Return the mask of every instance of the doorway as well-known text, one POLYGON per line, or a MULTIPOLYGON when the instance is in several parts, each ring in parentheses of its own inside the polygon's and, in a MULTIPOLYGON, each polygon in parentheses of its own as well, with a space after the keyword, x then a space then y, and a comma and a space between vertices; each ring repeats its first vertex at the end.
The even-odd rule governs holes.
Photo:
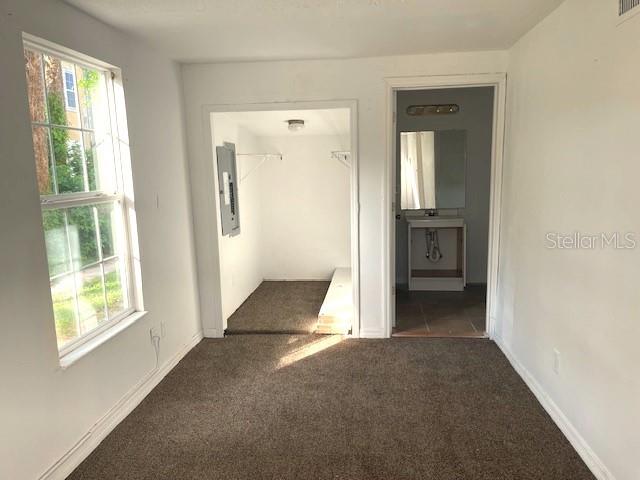
POLYGON ((216 205, 218 232, 218 255, 220 279, 220 329, 227 334, 258 333, 333 333, 359 335, 359 307, 357 189, 357 156, 355 102, 316 102, 312 104, 268 104, 213 108, 208 114, 216 184, 219 188, 216 205), (228 151, 232 152, 233 163, 223 161, 228 151))
POLYGON ((390 215, 386 223, 387 257, 385 272, 389 287, 385 289, 387 330, 389 336, 462 337, 491 337, 493 332, 493 312, 496 290, 501 174, 504 123, 505 75, 472 75, 468 76, 388 79, 389 105, 389 156, 386 192, 390 215))

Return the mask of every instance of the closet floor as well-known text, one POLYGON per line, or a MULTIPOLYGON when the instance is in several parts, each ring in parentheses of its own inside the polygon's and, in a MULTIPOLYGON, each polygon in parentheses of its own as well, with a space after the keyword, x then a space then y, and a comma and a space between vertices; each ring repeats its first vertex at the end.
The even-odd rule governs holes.
POLYGON ((279 333, 298 334, 313 333, 317 328, 319 312, 327 292, 330 282, 320 281, 264 281, 247 299, 228 320, 227 334, 266 333, 279 333))

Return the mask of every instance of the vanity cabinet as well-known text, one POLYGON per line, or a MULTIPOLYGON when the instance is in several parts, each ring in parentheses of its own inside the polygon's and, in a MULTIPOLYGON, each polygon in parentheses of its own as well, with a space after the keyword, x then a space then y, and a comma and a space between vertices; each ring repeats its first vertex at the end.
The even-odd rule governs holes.
POLYGON ((463 218, 451 217, 436 217, 429 217, 407 218, 408 226, 408 279, 409 289, 413 291, 463 291, 466 285, 466 226, 463 218), (427 243, 426 239, 428 231, 437 232, 442 258, 437 262, 431 262, 427 256, 427 243))

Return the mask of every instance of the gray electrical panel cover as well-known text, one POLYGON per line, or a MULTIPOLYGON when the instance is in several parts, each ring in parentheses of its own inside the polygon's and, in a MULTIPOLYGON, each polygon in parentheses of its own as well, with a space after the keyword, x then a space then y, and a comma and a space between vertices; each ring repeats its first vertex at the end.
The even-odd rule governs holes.
POLYGON ((221 219, 222 233, 224 235, 234 236, 240 234, 240 222, 238 202, 238 187, 235 144, 226 142, 221 146, 216 147, 218 179, 219 189, 219 199, 221 219))

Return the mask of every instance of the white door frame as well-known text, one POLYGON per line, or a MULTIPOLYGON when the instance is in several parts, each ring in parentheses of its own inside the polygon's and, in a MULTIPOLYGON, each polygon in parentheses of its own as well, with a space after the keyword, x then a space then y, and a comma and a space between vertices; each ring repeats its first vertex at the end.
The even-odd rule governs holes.
POLYGON ((395 318, 395 216, 396 138, 395 132, 396 122, 396 92, 402 90, 418 90, 460 88, 491 86, 495 88, 494 103, 491 176, 487 286, 486 329, 489 338, 495 338, 495 314, 497 302, 501 212, 502 186, 505 128, 506 88, 506 73, 489 73, 487 74, 472 74, 437 76, 393 77, 385 78, 387 93, 387 119, 386 123, 387 141, 387 159, 385 173, 384 191, 383 236, 384 241, 383 266, 384 323, 386 336, 390 338, 395 318))
MULTIPOLYGON (((212 129, 216 127, 212 124, 211 113, 262 111, 303 110, 334 109, 345 108, 350 109, 351 165, 350 223, 352 292, 353 307, 352 337, 360 337, 360 271, 359 198, 358 112, 358 100, 327 100, 325 101, 315 101, 231 104, 203 105, 202 110, 202 115, 207 158, 215 163, 212 129)), ((225 329, 220 301, 219 308, 213 320, 214 326, 209 330, 214 335, 207 335, 207 328, 204 336, 222 336, 225 329)), ((218 260, 214 275, 215 292, 221 299, 220 263, 218 260)), ((219 215, 219 195, 212 195, 215 205, 215 215, 219 215)), ((215 235, 216 243, 212 246, 219 260, 219 246, 215 235)))

